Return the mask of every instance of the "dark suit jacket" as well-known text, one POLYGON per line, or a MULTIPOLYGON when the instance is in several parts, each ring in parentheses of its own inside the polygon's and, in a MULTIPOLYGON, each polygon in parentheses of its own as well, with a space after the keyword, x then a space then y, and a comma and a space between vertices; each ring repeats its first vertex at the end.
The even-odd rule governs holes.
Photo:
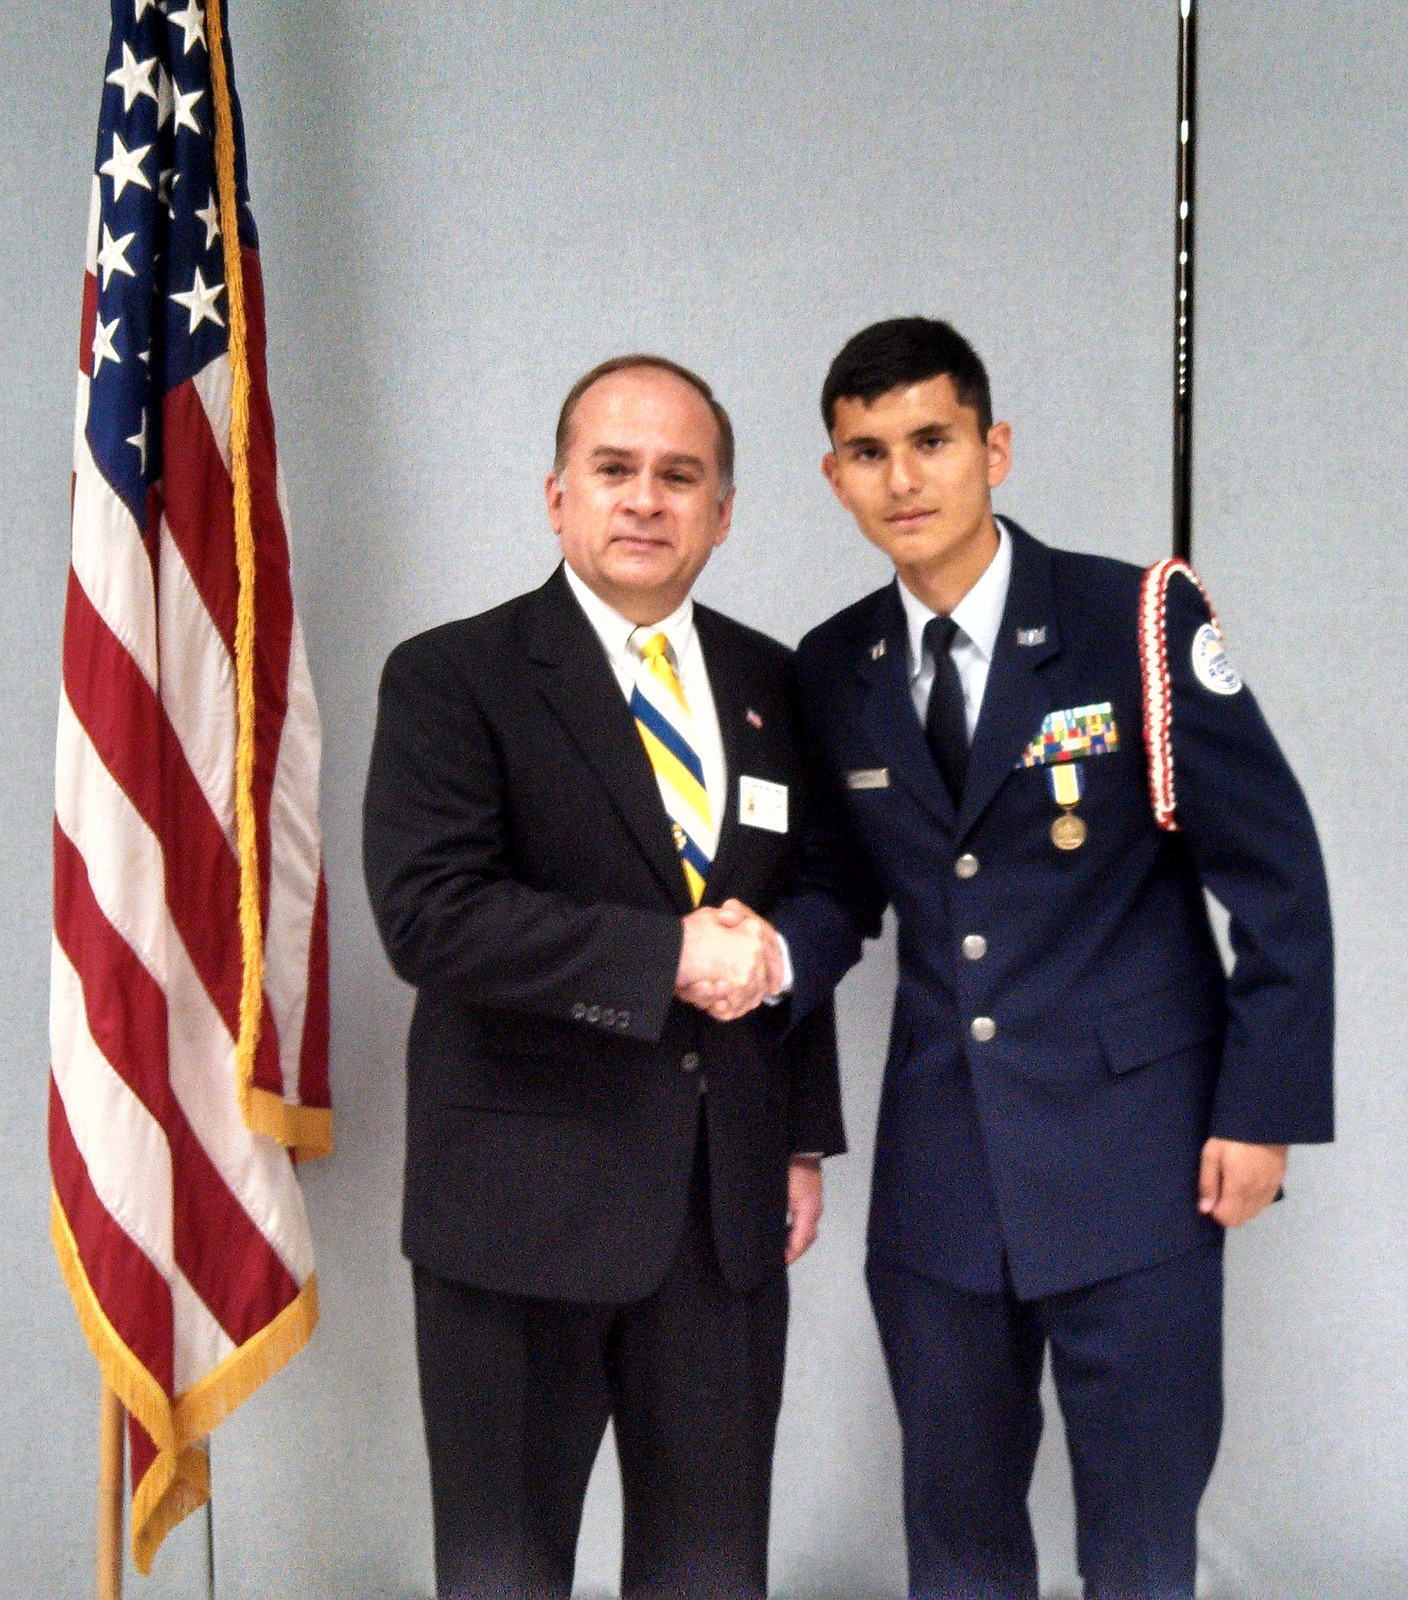
MULTIPOLYGON (((672 998, 688 893, 646 751, 599 642, 559 569, 540 590, 402 643, 386 663, 365 802, 364 862, 371 902, 392 966, 418 991, 408 1044, 408 1115, 403 1243, 409 1257, 443 1276, 512 1294, 617 1304, 651 1293, 673 1257, 684 1215, 705 1082, 714 1234, 722 1271, 734 1289, 749 1289, 783 1266, 788 1156, 844 1149, 830 996, 786 1035, 784 1006, 722 1025, 672 998)), ((705 903, 736 896, 766 916, 784 890, 812 812, 812 787, 803 766, 791 652, 765 637, 697 604, 694 616, 719 717, 730 788, 705 903), (742 773, 789 786, 789 833, 740 825, 737 793, 742 773)))
POLYGON ((1327 892, 1316 835, 1303 797, 1249 691, 1214 694, 1191 671, 1190 644, 1209 612, 1191 583, 1174 578, 1167 612, 1179 833, 1157 829, 1149 797, 1137 639, 1138 567, 1046 548, 1008 522, 1014 543, 1011 585, 957 815, 931 758, 909 694, 904 613, 893 584, 837 615, 805 638, 796 657, 806 720, 840 789, 873 878, 850 896, 852 947, 825 896, 778 912, 796 967, 795 1015, 832 987, 860 932, 873 934, 886 901, 899 915, 899 977, 877 1138, 869 1245, 876 1258, 984 1293, 1001 1287, 1003 1254, 1023 1298, 1059 1292, 1161 1261, 1215 1231, 1195 1210, 1200 1147, 1208 1135, 1272 1144, 1332 1137, 1332 948, 1327 892), (1086 844, 1068 853, 1054 847, 1049 828, 1058 812, 1043 769, 1018 763, 1050 711, 1111 703, 1120 748, 1084 761, 1086 844), (1230 912, 1236 968, 1226 980, 1209 924, 1204 887, 1230 912), (987 953, 966 959, 961 941, 982 934, 987 953), (978 1017, 996 1025, 987 1043, 972 1035, 978 1017), (978 863, 969 877, 954 870, 964 854, 978 863))

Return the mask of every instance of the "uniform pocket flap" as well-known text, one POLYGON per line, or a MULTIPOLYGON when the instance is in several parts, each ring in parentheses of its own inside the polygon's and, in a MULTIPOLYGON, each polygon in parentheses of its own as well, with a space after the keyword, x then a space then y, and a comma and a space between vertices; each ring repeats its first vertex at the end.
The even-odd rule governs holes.
POLYGON ((1225 1021, 1225 1007, 1217 994, 1209 994, 1200 981, 1172 985, 1097 1014, 1096 1028, 1109 1068, 1118 1075, 1180 1052, 1220 1035, 1225 1021))

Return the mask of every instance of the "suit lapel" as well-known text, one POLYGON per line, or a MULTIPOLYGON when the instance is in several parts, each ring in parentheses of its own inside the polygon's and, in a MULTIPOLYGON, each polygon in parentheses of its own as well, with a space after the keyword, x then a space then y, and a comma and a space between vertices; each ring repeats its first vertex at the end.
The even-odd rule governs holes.
POLYGON ((955 815, 952 799, 935 763, 913 703, 909 685, 907 628, 895 583, 876 594, 873 626, 857 665, 857 674, 866 691, 861 718, 876 747, 885 755, 893 774, 949 833, 955 829, 955 815))
POLYGON ((721 737, 725 767, 725 780, 718 840, 705 888, 704 904, 721 904, 730 864, 739 847, 740 826, 735 803, 742 757, 739 745, 739 722, 745 713, 746 686, 734 651, 730 651, 718 615, 697 603, 694 608, 694 625, 698 633, 721 737))
POLYGON ((595 632, 573 597, 560 567, 536 593, 525 617, 525 648, 534 685, 599 778, 614 806, 671 900, 683 915, 691 909, 690 897, 650 763, 627 704, 595 632))
POLYGON ((1012 571, 1006 605, 976 727, 958 818, 958 835, 968 832, 991 802, 1049 711, 1049 692, 1039 668, 1059 653, 1060 645, 1049 551, 1009 521, 1007 525, 1013 541, 1012 571), (1026 638, 1040 637, 1040 644, 1018 644, 1019 629, 1026 638))

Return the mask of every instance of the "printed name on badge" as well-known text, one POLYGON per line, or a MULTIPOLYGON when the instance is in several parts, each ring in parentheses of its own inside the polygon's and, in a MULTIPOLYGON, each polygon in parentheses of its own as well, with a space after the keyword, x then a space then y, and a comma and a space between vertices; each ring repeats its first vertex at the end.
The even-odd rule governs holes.
POLYGON ((742 824, 784 834, 788 831, 788 790, 787 785, 743 775, 740 777, 739 818, 742 824))
POLYGON ((1196 678, 1202 686, 1214 693, 1228 696, 1236 694, 1243 686, 1242 681, 1232 665, 1218 634, 1211 624, 1204 623, 1193 637, 1191 653, 1191 663, 1196 678))

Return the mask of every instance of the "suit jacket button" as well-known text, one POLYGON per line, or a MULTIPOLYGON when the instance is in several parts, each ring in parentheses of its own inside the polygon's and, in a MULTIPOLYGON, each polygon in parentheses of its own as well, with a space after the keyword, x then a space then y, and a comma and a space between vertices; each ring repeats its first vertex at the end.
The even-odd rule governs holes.
POLYGON ((980 864, 978 859, 973 853, 964 853, 955 860, 953 869, 956 877, 962 880, 968 880, 972 878, 978 873, 980 864))
POLYGON ((970 934, 962 940, 961 948, 964 957, 970 961, 979 961, 986 955, 988 947, 986 938, 979 934, 970 934))
POLYGON ((974 1040, 981 1043, 989 1042, 994 1038, 997 1030, 995 1022, 990 1017, 978 1016, 971 1022, 970 1031, 974 1040))
POLYGON ((573 1020, 580 1021, 586 1017, 587 1009, 585 1003, 578 1001, 571 1007, 571 1016, 573 1020))
POLYGON ((700 1065, 700 1057, 697 1052, 691 1051, 686 1053, 681 1057, 680 1066, 683 1073, 690 1074, 696 1072, 700 1065))
POLYGON ((587 1008, 585 1015, 588 1023, 593 1024, 598 1023, 601 1017, 601 1008, 596 1005, 592 1005, 587 1008))

